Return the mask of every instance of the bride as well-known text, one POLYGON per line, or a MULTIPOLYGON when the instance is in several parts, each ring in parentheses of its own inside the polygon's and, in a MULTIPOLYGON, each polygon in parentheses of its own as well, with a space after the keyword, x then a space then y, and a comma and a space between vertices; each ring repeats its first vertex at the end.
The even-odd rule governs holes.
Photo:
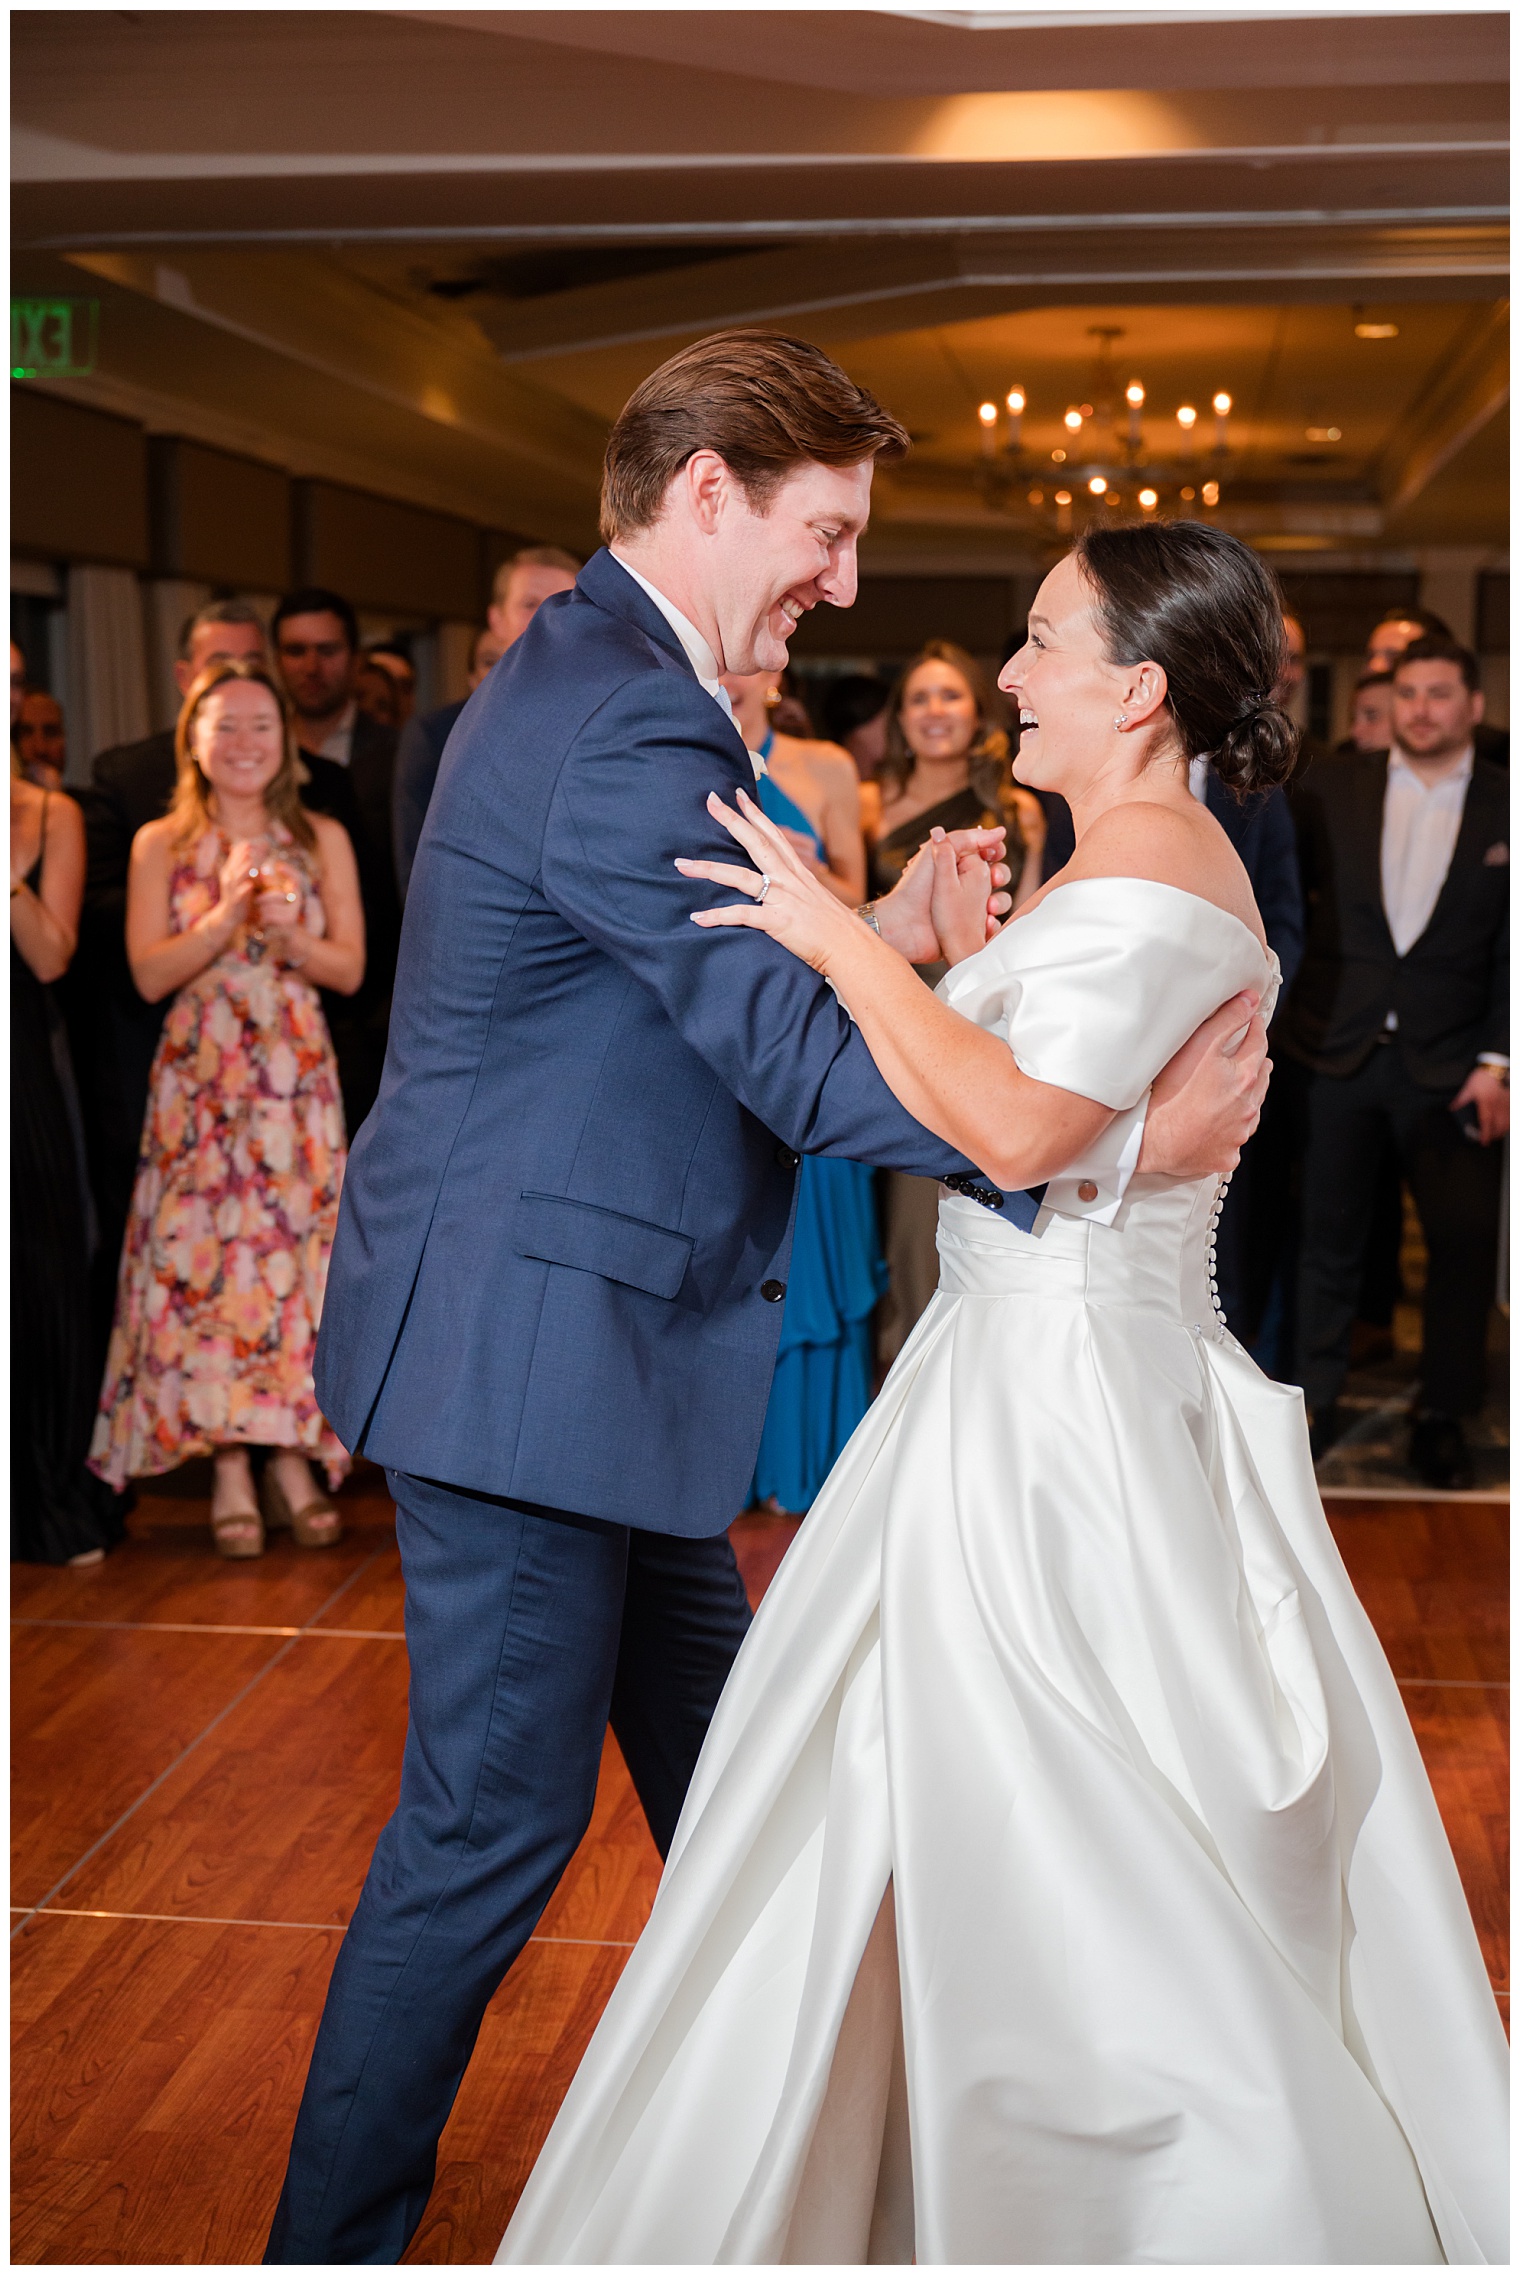
POLYGON ((935 996, 813 877, 753 804, 714 809, 755 865, 680 864, 747 899, 697 911, 698 925, 758 927, 830 977, 898 1098, 994 1181, 940 1201, 941 1287, 801 1530, 739 1656, 702 1755, 649 1924, 608 2006, 500 2248, 505 2263, 1492 2263, 1504 2260, 1504 2038, 1448 1845, 1395 1683, 1337 1556, 1314 1486, 1300 1393, 1266 1380, 1226 1331, 1210 1271, 1220 1184, 1136 1175, 1108 1225, 1044 1208, 1029 1234, 997 1215, 998 1189, 1034 1186, 1134 1103, 1199 1022, 1242 989, 1271 995, 1276 977, 1243 869, 1187 782, 1196 752, 1243 792, 1287 773, 1291 732, 1269 697, 1280 667, 1280 599, 1256 557, 1222 532, 1187 523, 1094 531, 1047 577, 1004 683, 1024 715, 1019 778, 1066 795, 1078 824, 1075 860, 984 947, 984 869, 936 846, 935 921, 953 968, 935 996))

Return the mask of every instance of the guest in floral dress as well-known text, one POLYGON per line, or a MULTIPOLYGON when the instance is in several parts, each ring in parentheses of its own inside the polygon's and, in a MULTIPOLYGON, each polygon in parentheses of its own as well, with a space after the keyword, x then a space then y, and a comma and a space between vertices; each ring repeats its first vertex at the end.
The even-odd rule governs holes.
POLYGON ((244 659, 213 662, 189 690, 177 727, 178 784, 170 812, 134 838, 128 887, 127 948, 135 984, 149 1002, 174 994, 156 1057, 90 1466, 113 1484, 166 1472, 192 1456, 214 1456, 213 1538, 223 1556, 261 1554, 265 1524, 288 1524, 303 1547, 336 1543, 342 1520, 313 1477, 307 1456, 320 1458, 334 1487, 349 1461, 316 1405, 311 1366, 346 1155, 339 1077, 316 988, 353 993, 364 976, 364 929, 354 851, 341 824, 304 811, 297 792, 302 775, 283 694, 262 662, 244 659), (248 1452, 253 1446, 271 1449, 256 1493, 248 1452))

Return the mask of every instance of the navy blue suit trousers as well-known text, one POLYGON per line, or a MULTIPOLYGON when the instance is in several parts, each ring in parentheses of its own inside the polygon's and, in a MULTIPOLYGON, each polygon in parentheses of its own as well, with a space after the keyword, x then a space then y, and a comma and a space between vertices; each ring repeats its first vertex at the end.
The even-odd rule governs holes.
POLYGON ((335 1965, 265 2259, 272 2264, 396 2264, 421 2218, 433 2184, 437 2145, 489 2001, 531 1933, 591 1817, 605 1732, 610 1719, 661 1853, 668 1849, 709 1721, 751 1616, 727 1535, 690 1540, 524 1507, 390 1472, 405 1581, 411 1709, 398 1807, 380 1836, 361 1898, 335 1965))

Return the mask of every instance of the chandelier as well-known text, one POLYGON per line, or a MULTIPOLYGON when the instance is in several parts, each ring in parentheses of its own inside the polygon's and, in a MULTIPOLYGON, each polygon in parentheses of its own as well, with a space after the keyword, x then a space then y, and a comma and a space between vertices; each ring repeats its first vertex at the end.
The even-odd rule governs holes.
POLYGON ((1121 327, 1096 325, 1088 329, 1099 343, 1084 400, 1069 402, 1062 415, 1061 441, 1048 455, 1036 455, 1025 446, 1023 429, 1031 398, 1023 383, 1010 386, 1001 401, 989 399, 979 405, 980 450, 976 465, 976 483, 990 507, 1007 512, 1024 503, 1059 533, 1071 530, 1074 509, 1101 512, 1128 509, 1148 518, 1166 509, 1187 514, 1219 507, 1230 451, 1231 394, 1219 388, 1211 396, 1212 434, 1196 402, 1185 401, 1146 422, 1148 391, 1138 375, 1119 387, 1113 344, 1124 336, 1121 327))

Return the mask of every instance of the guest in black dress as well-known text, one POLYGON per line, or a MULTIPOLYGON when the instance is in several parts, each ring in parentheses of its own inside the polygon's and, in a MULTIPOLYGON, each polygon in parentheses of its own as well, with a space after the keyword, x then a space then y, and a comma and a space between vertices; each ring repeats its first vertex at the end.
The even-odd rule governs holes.
POLYGON ((51 991, 74 953, 84 881, 85 841, 81 811, 68 796, 37 788, 13 773, 11 787, 12 1310, 11 1413, 12 1561, 82 1565, 98 1562, 123 1531, 118 1497, 84 1468, 97 1387, 88 1311, 90 1223, 81 1134, 60 1016, 51 991))
MULTIPOLYGON (((884 755, 876 775, 882 804, 868 827, 869 886, 873 898, 888 894, 931 831, 1004 824, 1015 907, 1035 891, 1041 880, 1045 814, 1036 795, 1011 780, 1008 720, 1002 697, 969 654, 951 642, 930 641, 902 671, 889 699, 884 755)), ((939 1282, 936 1237, 939 1189, 935 1181, 888 1171, 884 1176, 884 1243, 890 1286, 878 1319, 877 1356, 883 1365, 893 1362, 939 1282)), ((947 967, 937 964, 919 967, 928 985, 936 985, 947 967)))

